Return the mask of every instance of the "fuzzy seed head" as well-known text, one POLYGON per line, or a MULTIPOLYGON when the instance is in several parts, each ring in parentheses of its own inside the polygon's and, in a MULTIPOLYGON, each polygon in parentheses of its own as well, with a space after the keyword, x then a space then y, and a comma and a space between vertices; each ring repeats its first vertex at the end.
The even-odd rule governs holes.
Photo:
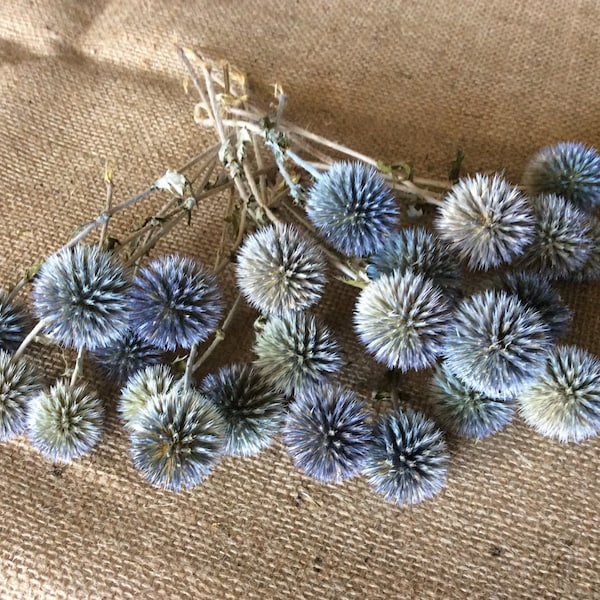
POLYGON ((378 251, 381 247, 384 239, 391 234, 399 222, 399 214, 393 191, 378 171, 372 167, 358 162, 339 162, 333 164, 315 183, 309 191, 306 201, 306 211, 310 220, 333 248, 348 256, 368 256, 378 251))
POLYGON ((513 188, 499 175, 489 176, 476 173, 475 177, 468 177, 458 182, 448 194, 435 222, 439 235, 451 245, 467 263, 471 269, 487 269, 511 262, 522 254, 534 236, 534 217, 525 197, 517 189, 513 188))
POLYGON ((442 433, 433 422, 420 413, 409 410, 398 410, 390 414, 380 417, 374 425, 373 437, 363 471, 370 485, 388 501, 402 505, 419 503, 435 495, 445 486, 449 460, 447 446, 442 433))
POLYGON ((44 323, 46 334, 67 347, 84 348, 92 351, 108 345, 120 337, 127 328, 128 314, 127 294, 129 289, 129 283, 125 270, 109 252, 101 250, 96 246, 78 245, 63 249, 48 258, 42 265, 34 282, 33 293, 34 312, 38 320, 44 323))
POLYGON ((4 291, 0 291, 0 350, 4 350, 11 353, 15 352, 31 328, 31 322, 27 312, 23 303, 17 300, 10 300, 8 294, 4 291))

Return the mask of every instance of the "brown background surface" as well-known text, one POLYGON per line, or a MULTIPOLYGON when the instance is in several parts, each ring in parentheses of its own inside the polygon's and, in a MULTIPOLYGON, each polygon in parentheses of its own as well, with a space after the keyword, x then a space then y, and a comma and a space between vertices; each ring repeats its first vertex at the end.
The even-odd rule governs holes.
MULTIPOLYGON (((104 193, 101 171, 108 157, 114 166, 118 200, 144 188, 167 168, 181 164, 214 138, 192 124, 193 101, 181 89, 183 71, 170 44, 174 33, 188 45, 203 47, 247 70, 260 94, 279 81, 290 96, 290 116, 304 126, 387 161, 411 159, 420 175, 444 176, 458 146, 465 150, 467 171, 503 169, 516 182, 529 155, 540 146, 567 138, 599 145, 600 117, 600 5, 593 1, 437 2, 430 0, 367 3, 355 1, 98 2, 5 0, 0 5, 0 280, 10 283, 20 270, 61 245, 76 225, 100 211, 104 193)), ((361 479, 333 487, 316 484, 295 471, 280 444, 254 460, 226 459, 203 486, 178 496, 150 488, 135 472, 127 456, 127 439, 113 416, 101 448, 58 472, 21 438, 0 445, 0 598, 600 598, 599 441, 566 446, 543 439, 517 421, 501 434, 479 443, 451 440, 452 460, 448 487, 434 500, 406 509, 384 503, 361 479)), ((351 361, 346 377, 364 394, 382 384, 383 370, 362 356, 349 326, 354 293, 332 284, 318 311, 339 336, 351 361)), ((561 289, 576 315, 571 340, 600 355, 597 284, 561 289)), ((204 207, 190 229, 181 229, 164 244, 210 259, 222 209, 219 198, 204 207)), ((250 344, 252 311, 245 309, 235 323, 236 339, 209 365, 212 369, 238 356, 237 345, 250 344)), ((423 378, 412 376, 403 381, 403 400, 419 404, 423 378)), ((54 358, 50 368, 60 373, 61 361, 54 358)))

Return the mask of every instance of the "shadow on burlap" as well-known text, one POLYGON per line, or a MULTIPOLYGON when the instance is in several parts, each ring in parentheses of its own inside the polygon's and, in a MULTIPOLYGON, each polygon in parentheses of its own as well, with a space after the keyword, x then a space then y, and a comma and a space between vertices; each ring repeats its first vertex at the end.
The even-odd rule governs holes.
MULTIPOLYGON (((263 98, 273 83, 280 82, 290 97, 289 116, 308 128, 387 161, 411 160, 418 175, 444 177, 459 146, 466 154, 467 171, 504 169, 517 182, 525 161, 539 146, 567 138, 600 144, 600 83, 594 73, 600 60, 599 7, 594 2, 560 3, 510 1, 500 4, 468 1, 455 6, 434 2, 251 2, 147 2, 43 3, 8 0, 0 6, 0 155, 3 217, 0 226, 0 276, 7 284, 25 267, 61 245, 76 225, 99 213, 104 198, 102 171, 107 157, 114 166, 118 200, 144 188, 168 167, 173 168, 215 140, 192 123, 193 99, 185 95, 181 84, 183 72, 170 43, 174 33, 185 44, 201 46, 246 70, 263 98)), ((177 496, 151 488, 136 473, 129 462, 127 440, 113 413, 101 447, 90 456, 59 470, 40 458, 23 437, 0 445, 0 596, 7 598, 478 598, 594 598, 600 596, 598 440, 567 446, 541 439, 518 420, 502 433, 482 442, 451 440, 452 460, 448 486, 440 496, 419 506, 403 508, 386 504, 360 479, 332 487, 316 484, 294 470, 280 443, 254 460, 225 459, 205 485, 177 496)), ((350 325, 355 292, 332 283, 317 310, 338 336, 350 361, 344 379, 366 395, 386 382, 383 370, 361 352, 350 325)), ((179 228, 164 244, 210 261, 218 238, 223 198, 203 204, 190 228, 179 228)), ((600 355, 596 285, 560 288, 576 316, 570 340, 600 355)), ((235 333, 204 371, 249 357, 254 313, 246 306, 234 323, 235 333)), ((402 401, 422 403, 425 375, 409 375, 403 380, 402 401)), ((114 225, 116 233, 137 220, 132 210, 114 225)), ((231 298, 232 280, 230 273, 221 280, 231 298)), ((65 365, 48 357, 54 375, 65 365)), ((114 391, 106 390, 107 403, 114 407, 114 391)))

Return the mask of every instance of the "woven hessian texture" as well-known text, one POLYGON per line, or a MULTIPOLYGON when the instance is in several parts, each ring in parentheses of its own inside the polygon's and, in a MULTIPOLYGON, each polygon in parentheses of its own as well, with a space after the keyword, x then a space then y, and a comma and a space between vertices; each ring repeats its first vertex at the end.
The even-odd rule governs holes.
MULTIPOLYGON (((103 169, 107 158, 114 167, 117 200, 126 198, 215 141, 192 122, 194 100, 182 90, 183 71, 172 46, 173 34, 186 45, 201 47, 247 70, 258 94, 264 97, 278 81, 290 97, 288 116, 308 128, 386 161, 410 160, 419 175, 444 178, 458 147, 465 151, 467 172, 502 170, 516 183, 529 156, 539 147, 558 140, 577 140, 600 145, 599 4, 593 1, 531 2, 340 1, 87 2, 6 0, 0 4, 0 277, 7 285, 26 267, 61 245, 77 225, 98 214, 104 198, 103 169)), ((129 462, 127 437, 113 415, 99 450, 61 470, 42 459, 23 437, 0 445, 0 596, 4 598, 539 598, 600 598, 599 441, 565 445, 543 439, 518 420, 503 432, 480 443, 451 439, 452 460, 447 488, 436 498, 409 509, 386 504, 360 479, 334 487, 317 484, 295 471, 280 442, 256 459, 225 459, 205 484, 180 496, 151 488, 129 462)), ((363 395, 385 384, 385 372, 361 352, 350 325, 355 292, 332 283, 318 311, 342 342, 350 361, 346 376, 363 395)), ((215 199, 199 210, 190 228, 181 227, 162 245, 210 260, 219 236, 222 200, 215 199)), ((560 288, 576 316, 569 339, 600 355, 599 284, 560 288)), ((247 306, 234 322, 235 339, 227 341, 202 373, 235 359, 249 358, 254 314, 247 306)), ((402 401, 420 404, 424 377, 411 375, 402 379, 402 401)), ((50 365, 57 375, 64 366, 59 359, 50 365)), ((231 274, 221 279, 232 296, 231 274)), ((112 412, 115 393, 105 390, 112 412)))

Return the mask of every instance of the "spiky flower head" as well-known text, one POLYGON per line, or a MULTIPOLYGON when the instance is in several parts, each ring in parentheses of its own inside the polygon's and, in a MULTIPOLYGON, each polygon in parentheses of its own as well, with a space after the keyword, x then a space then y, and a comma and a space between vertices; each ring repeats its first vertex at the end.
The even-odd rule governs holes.
POLYGON ((437 421, 446 431, 450 431, 460 436, 471 438, 482 439, 499 431, 507 425, 511 420, 515 410, 514 401, 491 398, 471 388, 453 374, 442 364, 435 369, 431 382, 429 399, 433 414, 437 421))
POLYGON ((537 196, 531 202, 536 217, 535 236, 524 259, 525 266, 543 273, 549 277, 559 279, 566 278, 574 274, 582 268, 588 259, 592 249, 591 228, 591 222, 586 214, 564 198, 551 194, 537 196))
POLYGON ((130 430, 137 428, 137 419, 141 411, 152 397, 165 395, 175 384, 175 379, 170 368, 162 363, 147 366, 131 375, 121 392, 118 404, 118 412, 126 428, 130 430))
POLYGON ((415 504, 434 496, 445 486, 449 460, 447 446, 442 432, 420 412, 397 410, 390 414, 383 415, 375 422, 372 439, 363 472, 371 486, 388 501, 400 504, 415 504))
POLYGON ((131 431, 131 454, 134 465, 152 485, 176 492, 194 487, 207 477, 220 459, 224 443, 225 423, 219 409, 199 392, 178 384, 165 393, 153 397, 140 411, 137 417, 137 427, 131 431))
POLYGON ((516 295, 524 305, 538 311, 543 321, 549 328, 550 335, 555 339, 565 335, 571 322, 572 315, 570 309, 562 303, 560 296, 557 290, 552 287, 549 281, 544 275, 535 273, 518 271, 504 274, 501 279, 501 287, 510 294, 516 295))
POLYGON ((138 272, 134 280, 130 301, 131 325, 141 339, 158 348, 172 351, 178 348, 190 348, 194 343, 204 341, 218 326, 223 310, 222 298, 214 275, 205 270, 199 260, 174 254, 156 258, 138 272))
POLYGON ((402 371, 427 368, 436 360, 441 351, 443 339, 450 321, 449 307, 440 289, 428 278, 410 271, 403 272, 394 271, 389 275, 383 275, 363 289, 359 295, 354 314, 354 324, 361 341, 374 356, 377 361, 384 363, 390 368, 397 368, 402 371))
POLYGON ((600 156, 595 149, 582 143, 572 142, 561 142, 541 149, 534 156, 527 165, 523 177, 524 185, 532 195, 552 193, 562 196, 580 208, 587 211, 600 204, 600 156))
POLYGON ((15 358, 5 350, 0 350, 0 441, 7 440, 22 432, 26 427, 27 407, 30 399, 41 390, 41 379, 35 367, 30 363, 26 357, 15 358))
POLYGON ((11 300, 8 294, 4 291, 0 291, 0 349, 10 352, 15 352, 31 328, 31 321, 23 303, 18 300, 11 300))
POLYGON ((106 346, 119 337, 127 329, 128 315, 127 295, 130 286, 126 271, 112 254, 95 246, 77 245, 71 248, 65 248, 50 256, 42 265, 35 280, 33 290, 33 302, 35 315, 45 326, 45 332, 60 343, 66 346, 91 350, 106 346))
POLYGON ((444 343, 446 365, 450 372, 474 389, 489 397, 506 399, 514 397, 536 374, 542 367, 551 341, 548 326, 543 322, 539 312, 526 306, 517 296, 503 291, 488 290, 460 301, 454 313, 453 326, 449 330, 444 343))
POLYGON ((253 349, 257 356, 255 363, 261 375, 277 389, 288 396, 304 391, 324 382, 328 378, 339 371, 343 364, 337 343, 328 328, 315 320, 314 316, 299 313, 280 318, 271 317, 257 336, 253 349))
POLYGON ((371 436, 371 427, 368 423, 368 414, 363 403, 355 392, 338 385, 326 384, 301 394, 291 403, 282 433, 284 443, 297 468, 316 480, 328 483, 337 483, 354 476, 361 470, 366 457, 371 436))
POLYGON ((579 441, 596 435, 600 428, 600 361, 590 353, 574 346, 559 345, 549 352, 543 370, 539 372, 535 380, 522 391, 518 398, 520 412, 526 422, 542 435, 564 442, 579 441))
POLYGON ((104 348, 100 348, 93 353, 93 361, 105 377, 111 381, 120 384, 128 380, 130 376, 146 366, 159 363, 162 359, 162 354, 158 349, 139 338, 135 332, 128 330, 125 334, 104 348))
POLYGON ((249 456, 256 455, 270 444, 281 426, 285 406, 281 394, 265 381, 251 365, 235 364, 221 368, 216 374, 209 374, 202 383, 200 392, 216 405, 224 418, 226 424, 224 453, 241 456, 249 456))
POLYGON ((594 281, 600 278, 600 220, 589 215, 590 230, 589 228, 589 236, 591 243, 590 251, 586 261, 579 269, 571 273, 570 280, 580 283, 594 281))
POLYGON ((399 213, 393 191, 379 172, 374 168, 359 162, 336 162, 318 178, 307 194, 306 211, 310 220, 333 248, 348 256, 368 256, 378 251, 381 247, 384 239, 393 232, 399 221, 399 213))
POLYGON ((477 173, 474 177, 467 177, 458 182, 447 195, 435 223, 439 235, 453 247, 472 269, 487 269, 511 262, 517 257, 521 255, 534 236, 534 217, 526 198, 517 189, 512 187, 499 175, 489 176, 477 173))
POLYGON ((33 445, 50 461, 67 463, 91 451, 99 441, 104 427, 104 408, 95 391, 87 384, 70 385, 67 380, 59 380, 48 390, 42 391, 31 399, 28 409, 27 428, 28 436, 33 445))
POLYGON ((409 270, 427 277, 446 292, 454 295, 460 287, 461 273, 457 260, 451 248, 444 243, 434 234, 421 227, 403 229, 387 238, 383 246, 369 261, 367 273, 370 279, 376 279, 382 275, 390 275, 392 271, 397 270, 403 273, 409 270))
POLYGON ((322 294, 326 279, 325 275, 326 265, 323 254, 313 242, 302 235, 292 225, 277 225, 262 228, 248 236, 239 250, 237 260, 237 282, 242 292, 251 305, 264 314, 283 315, 292 312, 305 310, 317 302, 322 294))

